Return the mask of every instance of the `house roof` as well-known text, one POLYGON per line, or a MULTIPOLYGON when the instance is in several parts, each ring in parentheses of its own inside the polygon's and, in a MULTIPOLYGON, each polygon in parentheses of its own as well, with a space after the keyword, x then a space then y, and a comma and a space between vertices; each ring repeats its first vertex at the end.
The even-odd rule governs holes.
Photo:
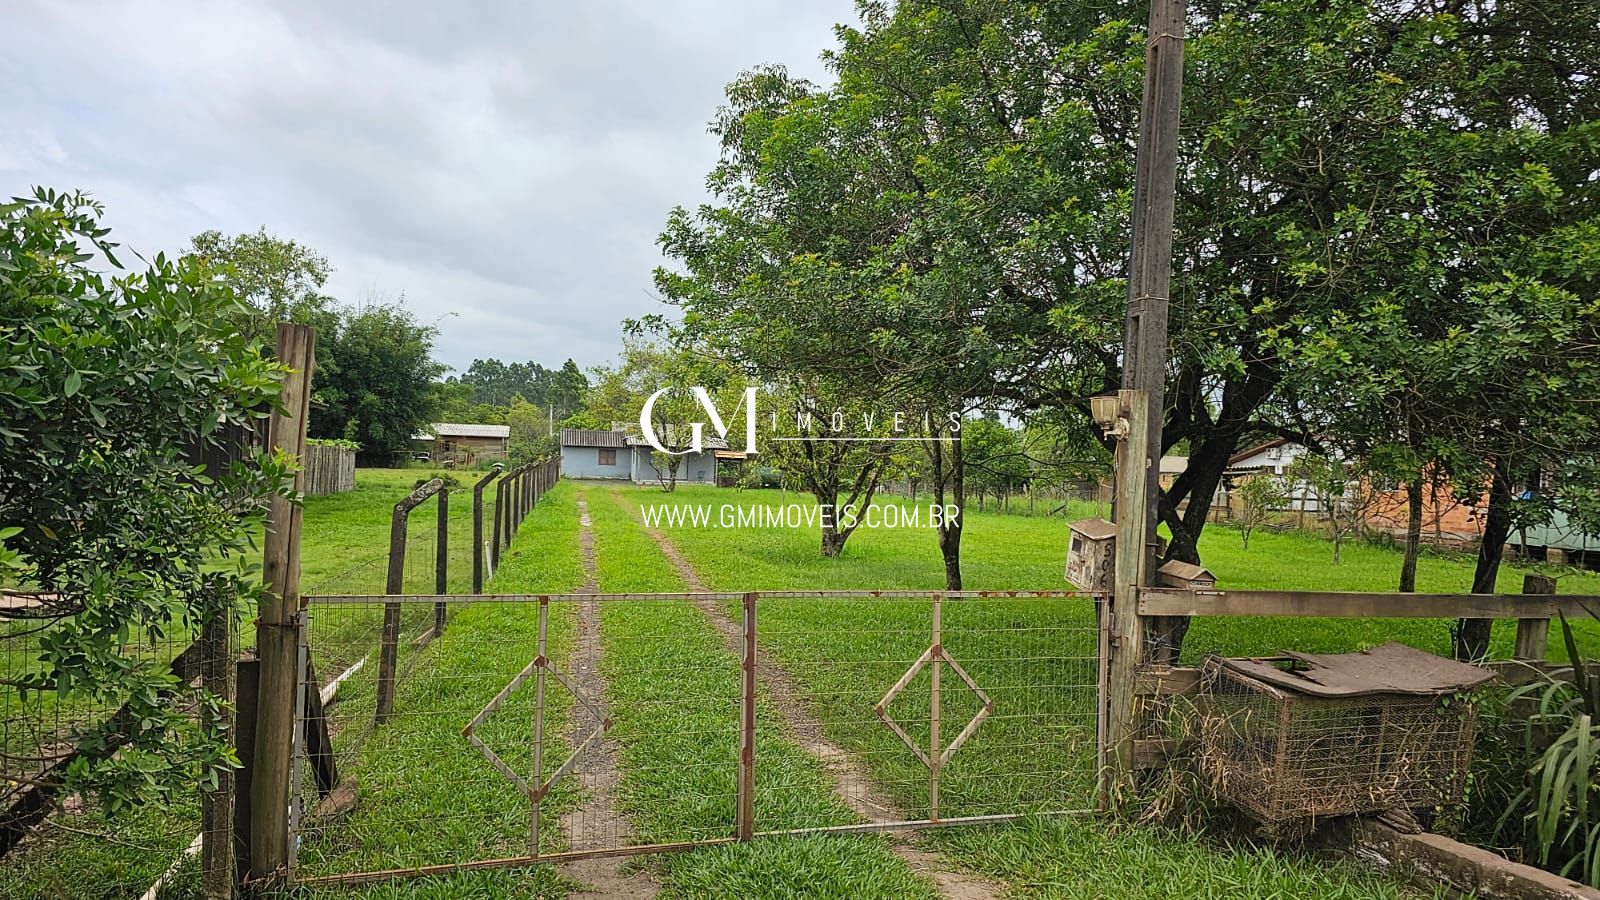
MULTIPOLYGON (((690 430, 672 423, 667 423, 659 430, 663 445, 672 449, 687 448, 691 434, 690 430)), ((708 451, 729 449, 727 441, 713 434, 702 434, 701 446, 703 450, 708 451)), ((649 446, 649 442, 641 435, 629 432, 626 437, 627 445, 632 446, 649 446)))
POLYGON ((1270 448, 1290 443, 1286 438, 1278 437, 1261 443, 1231 456, 1228 461, 1229 466, 1235 465, 1270 448))
POLYGON ((624 432, 614 431, 562 428, 560 435, 561 446, 581 447, 617 448, 626 446, 624 432))
POLYGON ((436 423, 431 426, 436 437, 509 438, 510 425, 450 423, 436 423))

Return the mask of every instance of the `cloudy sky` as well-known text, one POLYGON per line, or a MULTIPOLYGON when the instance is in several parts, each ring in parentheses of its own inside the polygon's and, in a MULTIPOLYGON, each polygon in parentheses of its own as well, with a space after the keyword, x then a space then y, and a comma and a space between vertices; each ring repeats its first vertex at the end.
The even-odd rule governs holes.
POLYGON ((9 196, 36 184, 89 190, 106 203, 115 239, 144 253, 178 250, 199 230, 250 231, 260 226, 321 249, 336 267, 329 289, 341 299, 399 295, 426 321, 440 320, 439 358, 462 369, 475 357, 597 364, 616 354, 620 319, 662 309, 652 297, 651 269, 662 261, 653 241, 673 204, 698 204, 717 146, 706 130, 726 83, 753 64, 775 62, 816 81, 828 79, 818 54, 833 43, 832 24, 853 19, 851 0, 637 0, 633 2, 483 2, 299 0, 260 3, 12 0, 5 11, 7 47, 0 64, 0 190, 9 196))

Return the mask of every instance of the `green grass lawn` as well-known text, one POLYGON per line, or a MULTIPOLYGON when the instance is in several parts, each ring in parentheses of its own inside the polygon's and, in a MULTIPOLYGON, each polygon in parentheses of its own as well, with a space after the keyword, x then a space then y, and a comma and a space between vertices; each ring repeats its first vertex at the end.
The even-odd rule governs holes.
MULTIPOLYGON (((946 604, 951 655, 968 660, 979 685, 1048 685, 1025 694, 1017 721, 981 727, 946 772, 955 809, 945 815, 1081 806, 1093 803, 1092 613, 1085 601, 983 601, 946 604), (1034 752, 1008 756, 1007 750, 1031 745, 1034 752)), ((1162 829, 1070 816, 1034 818, 1019 824, 932 832, 926 839, 956 865, 987 873, 1023 897, 1170 896, 1409 896, 1411 890, 1363 868, 1248 846, 1222 846, 1162 829)), ((764 651, 776 657, 813 695, 812 704, 832 739, 864 761, 875 782, 911 815, 925 814, 926 779, 911 753, 865 711, 927 642, 928 606, 904 601, 772 601, 762 603, 759 630, 764 651)), ((785 528, 678 528, 667 533, 713 590, 941 588, 943 576, 932 534, 924 530, 858 531, 841 559, 820 558, 814 531, 785 528)), ((966 574, 972 589, 1058 589, 1065 526, 1058 520, 990 514, 969 518, 966 574)), ((711 489, 683 489, 674 497, 636 488, 595 488, 632 511, 641 503, 707 502, 776 503, 789 499, 775 492, 718 493, 711 489)), ((903 713, 916 740, 926 735, 926 714, 913 705, 903 713)), ((641 544, 630 563, 655 549, 641 544)), ((997 704, 1017 702, 996 690, 997 704)))
MULTIPOLYGON (((186 797, 170 810, 148 810, 115 822, 106 822, 91 803, 56 816, 0 865, 0 897, 46 900, 67 896, 92 900, 138 896, 170 865, 198 831, 198 804, 186 797)), ((360 469, 355 492, 306 499, 302 551, 302 588, 305 593, 381 593, 384 588, 390 518, 393 506, 421 480, 450 473, 425 469, 360 469)), ((553 549, 538 553, 527 552, 527 541, 513 547, 503 564, 503 574, 521 584, 554 591, 572 589, 582 580, 575 545, 564 551, 558 536, 572 537, 575 521, 562 533, 561 525, 531 514, 524 527, 557 537, 553 549)), ((471 580, 471 483, 483 473, 454 473, 461 486, 451 496, 449 588, 466 592, 471 580)), ((407 590, 432 592, 437 508, 431 500, 414 511, 407 544, 407 590)), ((504 894, 505 875, 464 876, 446 895, 499 896, 504 894)), ((162 894, 166 898, 198 896, 198 869, 190 861, 162 894)), ((443 662, 443 666, 473 664, 470 648, 443 662)), ((493 489, 486 490, 486 533, 492 525, 493 489)), ((247 615, 240 641, 247 647, 253 639, 247 615)), ((324 672, 340 663, 332 657, 320 666, 324 672)), ((362 682, 350 683, 352 695, 360 693, 362 682)), ((464 613, 462 627, 474 624, 464 613)), ((401 692, 421 687, 414 681, 401 692)), ((472 614, 484 619, 492 610, 472 614)), ((369 621, 356 630, 371 630, 369 621)))
MULTIPOLYGON (((820 557, 816 529, 716 527, 715 515, 711 526, 668 529, 673 540, 691 557, 708 583, 725 590, 828 589, 940 589, 944 586, 942 562, 931 528, 857 529, 839 560, 820 557)), ((1394 591, 1398 577, 1401 553, 1391 547, 1355 542, 1344 545, 1341 565, 1332 564, 1331 544, 1318 536, 1296 531, 1257 531, 1246 551, 1237 530, 1213 524, 1201 536, 1201 556, 1222 587, 1236 589, 1394 591)), ((1309 652, 1340 652, 1396 640, 1438 653, 1450 652, 1449 622, 1443 620, 1270 618, 1213 618, 1195 620, 1185 645, 1185 660, 1194 661, 1213 651, 1233 655, 1265 655, 1289 648, 1309 652)), ((976 590, 1067 588, 1062 575, 1067 537, 1065 519, 968 511, 962 550, 964 586, 976 590)), ((630 502, 659 505, 812 503, 809 495, 767 490, 738 492, 684 484, 671 494, 648 488, 623 489, 630 502)), ((1426 552, 1418 563, 1418 591, 1450 592, 1470 590, 1474 560, 1468 555, 1426 552)), ((1538 568, 1557 577, 1559 593, 1600 594, 1600 573, 1538 568)), ((1495 625, 1491 654, 1509 658, 1514 638, 1514 623, 1503 621, 1495 625)), ((1520 592, 1523 574, 1537 569, 1506 564, 1498 578, 1503 591, 1520 592)), ((1600 624, 1579 622, 1582 650, 1600 654, 1600 624)), ((1096 515, 1095 505, 1077 502, 1069 512, 1072 518, 1096 515)), ((1551 658, 1566 658, 1558 639, 1550 646, 1551 658)), ((907 505, 905 497, 887 497, 882 502, 907 505)))
MULTIPOLYGON (((405 674, 397 687, 393 719, 373 726, 377 649, 376 608, 312 605, 308 642, 330 675, 365 655, 369 663, 341 687, 329 721, 343 776, 360 782, 360 804, 344 818, 307 821, 299 862, 302 877, 431 865, 523 855, 528 850, 530 807, 525 797, 462 738, 462 728, 536 655, 537 603, 486 601, 452 606, 446 631, 424 648, 411 648, 411 640, 431 622, 431 604, 416 604, 418 616, 403 618, 399 671, 405 674), (355 619, 366 627, 350 627, 342 619, 355 619)), ((488 589, 507 593, 568 592, 577 589, 583 578, 577 540, 577 514, 570 485, 551 490, 531 512, 488 589)), ((528 895, 563 896, 566 888, 550 866, 523 870, 498 870, 438 877, 417 882, 406 896, 449 897, 528 895)), ((531 778, 531 750, 526 730, 533 717, 533 683, 528 681, 476 733, 513 769, 531 778)), ((541 808, 540 852, 565 850, 559 817, 578 799, 570 784, 561 784, 541 808)), ((570 605, 555 604, 549 616, 549 656, 563 666, 573 644, 574 622, 570 605)), ((547 693, 545 726, 551 734, 563 734, 570 711, 571 696, 555 689, 547 693)), ((395 886, 381 882, 361 889, 357 895, 391 896, 395 886)), ((302 892, 314 896, 350 895, 347 889, 329 888, 302 892)), ((547 776, 561 762, 560 753, 543 760, 547 776)))
MULTIPOLYGON (((361 778, 363 803, 348 818, 311 831, 299 857, 306 874, 514 855, 526 848, 527 803, 460 738, 460 728, 532 655, 533 605, 483 602, 456 609, 445 636, 425 649, 409 647, 427 606, 408 617, 395 722, 370 728, 378 609, 328 614, 313 626, 314 654, 324 679, 373 649, 367 668, 345 683, 334 709, 346 771, 361 778)), ((620 771, 619 804, 644 842, 732 829, 737 662, 703 612, 684 602, 643 601, 603 605, 602 634, 620 771)), ((944 830, 920 838, 954 864, 1005 882, 1018 897, 1414 896, 1366 868, 1094 818, 1049 816, 1007 826, 944 830)), ((925 811, 925 777, 910 754, 877 720, 861 712, 926 644, 927 604, 876 602, 824 605, 772 600, 762 606, 761 642, 809 692, 809 708, 834 742, 856 753, 879 788, 911 815, 925 811)), ((626 486, 562 483, 533 510, 489 589, 506 593, 569 592, 583 581, 575 500, 585 495, 593 516, 602 591, 681 591, 682 579, 634 519, 639 504, 811 502, 807 495, 683 486, 674 494, 626 486)), ((839 559, 820 558, 816 529, 713 527, 667 529, 667 535, 713 589, 940 589, 944 575, 930 529, 860 529, 839 559)), ((644 860, 669 896, 919 896, 931 890, 879 836, 776 838, 644 860)), ((135 897, 169 865, 198 828, 192 802, 110 824, 88 810, 61 816, 0 868, 0 898, 135 897)), ((1082 737, 1093 732, 1090 694, 1064 690, 1036 698, 1029 721, 985 723, 945 772, 948 808, 1069 806, 1088 794, 1082 737), (1004 753, 1049 720, 1060 728, 1042 737, 1056 757, 1004 753)), ((307 500, 302 562, 306 593, 377 593, 383 588, 390 511, 428 470, 361 470, 354 493, 307 500)), ((947 641, 982 684, 1019 686, 1033 678, 1018 660, 1055 658, 1057 686, 1092 682, 1086 602, 951 604, 950 628, 970 640, 1019 631, 992 646, 947 641)), ((1245 552, 1236 531, 1212 525, 1201 551, 1223 587, 1392 590, 1400 560, 1394 549, 1351 543, 1335 567, 1326 541, 1301 533, 1259 533, 1245 552)), ((1184 656, 1351 649, 1397 639, 1441 653, 1449 647, 1447 622, 1403 620, 1197 619, 1184 656)), ((1061 589, 1066 530, 1063 518, 969 512, 963 556, 967 586, 976 589, 1061 589)), ((758 829, 855 821, 816 760, 799 748, 764 695, 759 728, 758 829)), ((459 898, 561 893, 567 888, 549 870, 485 872, 316 892, 320 895, 459 898)), ((407 591, 433 590, 434 506, 428 502, 414 512, 407 554, 407 591)), ((451 497, 451 591, 470 585, 470 473, 460 473, 461 489, 451 497)), ((1428 553, 1420 561, 1419 590, 1464 590, 1471 577, 1471 559, 1428 553)), ((528 712, 515 697, 486 730, 524 770, 528 712)), ((579 800, 570 784, 547 801, 541 832, 546 852, 564 847, 558 815, 579 800)), ((927 733, 921 680, 893 708, 917 740, 927 733)), ((554 604, 551 652, 559 664, 574 644, 571 604, 554 604)), ((1562 593, 1600 593, 1600 575, 1567 571, 1558 582, 1562 593)), ((194 897, 198 874, 190 863, 164 896, 194 897)), ((1513 628, 1498 624, 1493 648, 1508 653, 1513 628)), ((567 703, 553 690, 552 728, 559 728, 567 703)), ((1583 626, 1585 649, 1600 651, 1600 629, 1583 626)), ((1507 566, 1501 588, 1518 590, 1522 570, 1507 566)))
MULTIPOLYGON (((702 612, 683 601, 626 601, 602 604, 602 637, 620 754, 622 805, 645 841, 655 842, 732 835, 738 739, 739 662, 702 612)), ((669 896, 728 897, 900 898, 934 896, 930 887, 893 854, 882 837, 813 836, 769 839, 660 857, 652 862, 669 896)), ((854 821, 847 807, 834 795, 820 764, 786 737, 769 702, 763 699, 756 753, 762 767, 757 783, 757 808, 794 821, 854 821)), ((682 579, 618 498, 606 490, 585 490, 595 529, 600 589, 609 592, 672 592, 685 590, 682 579)))

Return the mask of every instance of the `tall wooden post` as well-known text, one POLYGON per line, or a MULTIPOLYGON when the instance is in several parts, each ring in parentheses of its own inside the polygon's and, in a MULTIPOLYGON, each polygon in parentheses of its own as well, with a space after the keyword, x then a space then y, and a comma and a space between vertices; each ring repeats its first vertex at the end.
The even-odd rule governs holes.
MULTIPOLYGON (((256 637, 259 677, 250 791, 251 828, 249 878, 260 881, 285 874, 289 859, 289 831, 290 779, 300 625, 299 604, 301 505, 281 497, 273 497, 269 506, 264 543, 264 577, 267 587, 260 603, 256 637)), ((304 458, 315 350, 315 330, 308 326, 283 323, 277 327, 277 359, 290 369, 281 388, 280 401, 269 420, 268 449, 292 455, 296 461, 304 458)), ((298 494, 304 487, 304 475, 296 472, 293 487, 298 494)))
POLYGON ((503 479, 495 485, 495 506, 491 540, 490 545, 490 570, 498 570, 500 562, 500 554, 502 543, 503 523, 507 479, 503 479))
POLYGON ((472 532, 472 594, 482 594, 485 578, 483 493, 488 483, 500 475, 502 470, 497 462, 490 472, 474 484, 473 491, 472 532))
MULTIPOLYGON (((385 722, 392 712, 398 657, 398 640, 402 614, 401 603, 386 601, 384 618, 380 639, 380 655, 376 689, 375 722, 385 722)), ((389 554, 385 593, 391 595, 403 594, 409 511, 411 507, 403 501, 396 505, 392 513, 389 554)))
POLYGON ((749 841, 754 835, 755 752, 757 687, 757 638, 756 633, 757 597, 756 593, 745 593, 743 598, 739 762, 739 777, 736 793, 736 829, 738 840, 749 841))
MULTIPOLYGON (((445 595, 448 591, 449 543, 449 519, 448 488, 443 488, 438 492, 435 548, 435 595, 445 595)), ((443 602, 436 602, 434 612, 434 637, 440 637, 446 629, 447 605, 443 602)))
MULTIPOLYGON (((1185 0, 1152 0, 1149 16, 1146 62, 1135 177, 1125 335, 1123 389, 1143 392, 1147 410, 1143 418, 1148 434, 1142 442, 1148 463, 1142 470, 1147 483, 1142 495, 1144 532, 1137 540, 1118 544, 1118 550, 1154 552, 1160 500, 1159 461, 1163 451, 1164 385, 1166 376, 1169 302, 1185 24, 1185 0)), ((1175 634, 1184 627, 1181 622, 1155 622, 1157 632, 1175 634)))
POLYGON ((1138 718, 1136 691, 1137 671, 1145 656, 1145 623, 1138 610, 1140 588, 1150 580, 1152 555, 1145 544, 1149 532, 1150 505, 1146 502, 1150 481, 1144 476, 1152 463, 1148 452, 1152 431, 1149 427, 1150 405, 1144 392, 1127 390, 1118 392, 1121 414, 1128 422, 1127 436, 1118 442, 1115 451, 1117 531, 1111 605, 1102 627, 1109 628, 1105 640, 1110 652, 1105 695, 1106 712, 1103 751, 1107 770, 1102 773, 1101 800, 1111 800, 1115 789, 1134 772, 1134 740, 1137 736, 1138 718))

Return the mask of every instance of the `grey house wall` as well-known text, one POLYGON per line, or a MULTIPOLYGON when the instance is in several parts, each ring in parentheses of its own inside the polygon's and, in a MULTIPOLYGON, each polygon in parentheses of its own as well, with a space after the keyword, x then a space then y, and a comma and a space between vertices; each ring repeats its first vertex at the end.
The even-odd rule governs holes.
POLYGON ((630 457, 630 448, 609 448, 615 451, 616 465, 600 465, 599 460, 599 452, 601 448, 589 447, 562 446, 560 471, 563 477, 579 479, 608 479, 627 480, 630 475, 629 463, 630 457))
MULTIPOLYGON (((716 460, 710 451, 683 456, 678 469, 677 483, 715 484, 716 472, 716 460)), ((632 462, 629 474, 634 483, 647 484, 659 484, 666 472, 656 470, 651 457, 651 448, 636 446, 627 449, 632 450, 632 462)))

